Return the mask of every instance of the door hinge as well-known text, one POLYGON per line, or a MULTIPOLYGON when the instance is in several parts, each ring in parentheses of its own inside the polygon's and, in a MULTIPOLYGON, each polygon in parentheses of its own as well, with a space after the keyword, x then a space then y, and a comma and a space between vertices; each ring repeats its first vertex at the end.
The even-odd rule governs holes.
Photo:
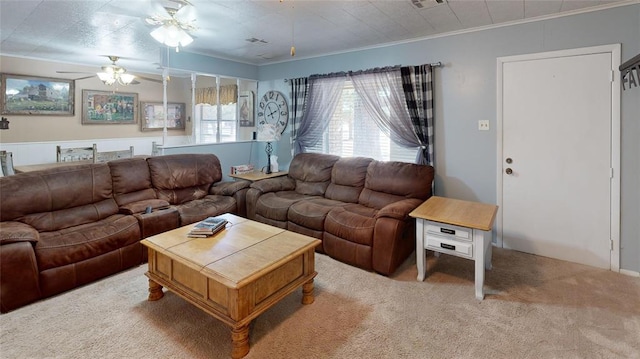
POLYGON ((613 240, 610 240, 610 251, 613 251, 614 247, 614 243, 613 240))
POLYGON ((612 168, 610 168, 610 179, 614 178, 614 169, 612 168))

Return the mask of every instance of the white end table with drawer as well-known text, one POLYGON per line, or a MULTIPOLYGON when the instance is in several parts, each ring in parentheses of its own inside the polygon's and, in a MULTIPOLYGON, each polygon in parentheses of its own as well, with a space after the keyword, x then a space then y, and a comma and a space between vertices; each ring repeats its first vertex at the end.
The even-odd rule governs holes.
POLYGON ((423 281, 426 275, 426 250, 431 250, 437 253, 443 253, 473 260, 475 261, 475 293, 477 299, 483 300, 484 269, 491 269, 492 248, 491 243, 491 231, 498 207, 494 205, 433 196, 409 214, 412 217, 416 218, 416 245, 418 280, 423 281))

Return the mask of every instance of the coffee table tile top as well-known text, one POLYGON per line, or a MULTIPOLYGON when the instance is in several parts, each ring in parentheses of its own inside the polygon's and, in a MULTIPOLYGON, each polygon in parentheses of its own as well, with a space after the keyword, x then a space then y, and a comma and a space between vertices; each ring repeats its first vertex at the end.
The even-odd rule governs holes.
POLYGON ((190 238, 186 236, 196 223, 189 225, 145 239, 143 243, 158 252, 173 258, 182 257, 184 264, 210 277, 215 278, 231 288, 238 288, 277 266, 306 251, 309 244, 320 244, 319 240, 258 222, 253 221, 231 214, 220 215, 229 222, 224 230, 211 237, 203 238, 190 238))
MULTIPOLYGON (((256 278, 288 261, 293 257, 299 256, 306 251, 309 245, 315 243, 319 245, 320 241, 314 238, 283 230, 283 231, 246 249, 214 262, 206 266, 203 271, 209 276, 219 278, 219 280, 226 279, 226 284, 234 288, 240 287, 247 283, 251 282, 256 278)), ((295 266, 301 270, 303 266, 295 266)), ((300 272, 300 276, 304 273, 300 272)))
POLYGON ((212 237, 204 238, 189 238, 189 240, 166 249, 171 253, 183 257, 201 268, 246 248, 254 245, 284 231, 283 229, 270 226, 260 223, 247 221, 239 224, 229 226, 212 237))

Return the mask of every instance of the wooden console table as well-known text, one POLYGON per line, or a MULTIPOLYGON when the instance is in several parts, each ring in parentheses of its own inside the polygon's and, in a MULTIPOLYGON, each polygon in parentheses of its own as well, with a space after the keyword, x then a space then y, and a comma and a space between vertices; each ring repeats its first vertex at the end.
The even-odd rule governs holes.
POLYGON ((483 300, 484 269, 491 269, 492 248, 491 243, 491 232, 498 206, 480 203, 433 196, 409 214, 412 217, 416 218, 416 247, 418 275, 416 280, 423 281, 426 275, 426 249, 431 250, 437 253, 443 253, 473 260, 475 261, 475 294, 477 299, 483 300))

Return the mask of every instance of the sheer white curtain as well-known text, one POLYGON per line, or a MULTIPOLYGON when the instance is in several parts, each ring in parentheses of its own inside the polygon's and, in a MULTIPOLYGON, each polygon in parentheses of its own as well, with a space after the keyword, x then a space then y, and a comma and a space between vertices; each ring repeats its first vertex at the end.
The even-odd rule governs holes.
POLYGON ((344 84, 346 80, 346 75, 337 75, 339 76, 319 77, 311 77, 309 80, 309 97, 306 105, 305 112, 297 132, 294 151, 295 154, 306 152, 306 149, 317 145, 322 139, 323 134, 329 122, 342 95, 344 84))
POLYGON ((357 93, 363 101, 366 110, 381 130, 394 142, 403 147, 419 147, 416 143, 416 138, 409 114, 403 89, 401 72, 399 68, 395 69, 388 69, 368 71, 351 74, 351 80, 357 93))

